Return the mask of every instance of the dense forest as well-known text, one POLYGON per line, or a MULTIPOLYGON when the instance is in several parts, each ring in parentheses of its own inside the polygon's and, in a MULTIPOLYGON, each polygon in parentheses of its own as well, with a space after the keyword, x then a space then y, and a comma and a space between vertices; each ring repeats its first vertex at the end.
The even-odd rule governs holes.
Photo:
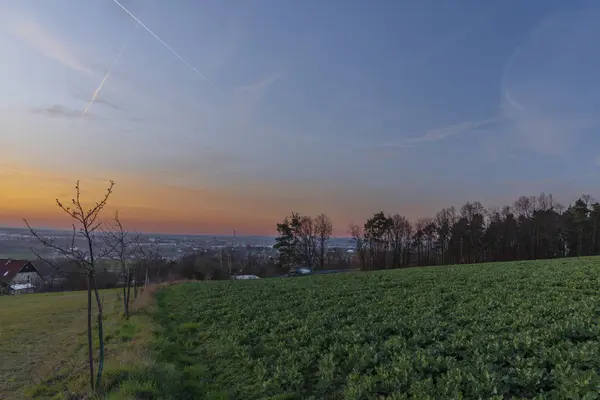
MULTIPOLYGON (((376 213, 362 225, 351 224, 349 231, 355 247, 355 261, 364 270, 394 268, 410 266, 438 265, 568 257, 600 254, 600 204, 587 195, 582 196, 567 208, 556 203, 551 195, 542 193, 538 196, 523 196, 517 199, 512 206, 487 209, 479 202, 468 202, 458 209, 451 207, 443 209, 432 218, 422 218, 414 223, 399 214, 387 214, 382 211, 376 213)), ((280 261, 286 263, 299 263, 318 268, 324 240, 322 225, 314 223, 317 219, 293 214, 277 226, 279 234, 276 246, 281 253, 280 261)), ((322 221, 322 215, 317 218, 322 221)))

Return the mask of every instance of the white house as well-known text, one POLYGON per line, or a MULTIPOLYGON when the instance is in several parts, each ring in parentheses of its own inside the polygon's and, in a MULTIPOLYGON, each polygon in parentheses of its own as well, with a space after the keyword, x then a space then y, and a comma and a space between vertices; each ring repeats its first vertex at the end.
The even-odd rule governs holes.
POLYGON ((28 260, 0 259, 0 283, 6 288, 10 288, 10 291, 14 293, 22 293, 35 292, 36 286, 42 281, 42 277, 32 263, 28 260))

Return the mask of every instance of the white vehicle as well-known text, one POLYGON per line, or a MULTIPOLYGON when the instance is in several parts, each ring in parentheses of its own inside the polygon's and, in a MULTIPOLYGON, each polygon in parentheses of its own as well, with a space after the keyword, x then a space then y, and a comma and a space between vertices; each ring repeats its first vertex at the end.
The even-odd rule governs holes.
POLYGON ((260 279, 261 278, 255 275, 236 275, 231 278, 238 280, 258 279, 260 279))

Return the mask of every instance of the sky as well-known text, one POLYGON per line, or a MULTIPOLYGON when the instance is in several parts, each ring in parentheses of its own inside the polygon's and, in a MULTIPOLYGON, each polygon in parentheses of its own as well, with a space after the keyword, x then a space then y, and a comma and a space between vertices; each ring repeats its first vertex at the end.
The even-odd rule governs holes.
POLYGON ((111 178, 116 184, 107 212, 117 209, 129 229, 154 232, 203 233, 274 234, 276 223, 292 212, 330 215, 337 235, 346 234, 349 222, 361 222, 379 209, 413 218, 433 216, 440 208, 475 200, 492 207, 511 203, 519 196, 549 192, 566 205, 584 192, 600 199, 600 51, 600 3, 593 1, 383 1, 173 0, 0 0, 0 172, 0 225, 22 226, 23 216, 36 226, 69 227, 70 221, 56 209, 55 198, 69 199, 79 178, 86 200, 96 201, 111 178))

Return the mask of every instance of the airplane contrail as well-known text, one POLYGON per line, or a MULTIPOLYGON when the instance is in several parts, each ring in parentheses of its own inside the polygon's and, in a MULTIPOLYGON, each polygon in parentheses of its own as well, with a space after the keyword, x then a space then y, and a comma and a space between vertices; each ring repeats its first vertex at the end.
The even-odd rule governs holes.
POLYGON ((196 74, 212 86, 216 90, 221 94, 224 94, 211 80, 192 65, 157 35, 141 21, 125 7, 117 0, 111 0, 140 25, 174 55, 187 66, 196 74))
MULTIPOLYGON (((128 42, 125 42, 109 70, 107 71, 99 85, 94 92, 90 101, 85 108, 83 114, 86 115, 89 109, 92 105, 96 99, 113 70, 118 64, 120 60, 128 46, 128 42)), ((137 23, 134 32, 137 31, 138 24, 137 23)))

